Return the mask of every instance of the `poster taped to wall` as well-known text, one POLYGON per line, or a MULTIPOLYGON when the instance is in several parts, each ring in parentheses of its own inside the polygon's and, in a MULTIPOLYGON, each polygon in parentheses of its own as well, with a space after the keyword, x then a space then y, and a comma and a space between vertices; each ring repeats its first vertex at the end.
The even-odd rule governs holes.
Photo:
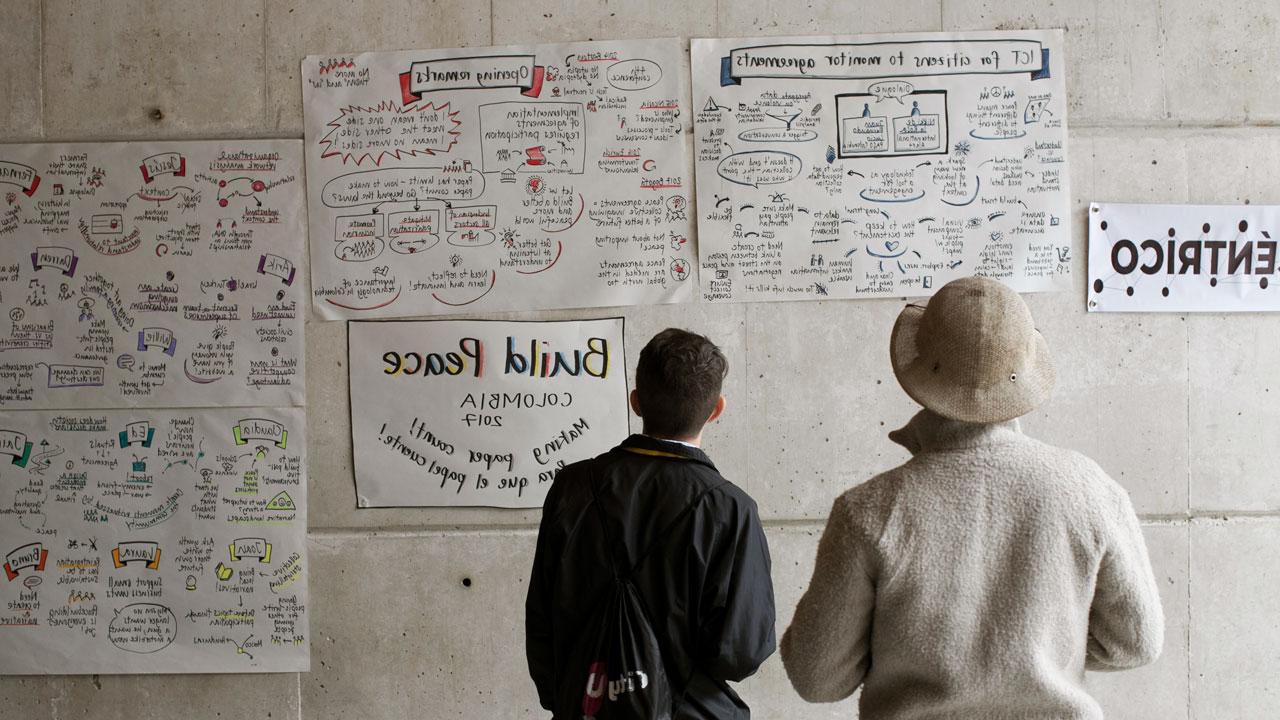
POLYGON ((361 507, 438 506, 541 507, 557 471, 565 465, 603 453, 628 436, 629 410, 622 318, 578 321, 520 322, 451 320, 396 322, 352 322, 349 327, 351 417, 358 502, 361 507))
POLYGON ((304 411, 229 408, 212 410, 37 411, 6 413, 0 420, 0 549, 4 574, 0 579, 0 674, 296 672, 309 669, 304 411))
POLYGON ((301 144, 295 140, 0 145, 0 390, 0 409, 299 404, 303 403, 303 314, 307 302, 301 144))
POLYGON ((929 295, 951 279, 974 274, 996 278, 1020 291, 1064 289, 1071 271, 1063 39, 1061 31, 996 32, 693 40, 692 51, 701 295, 705 301, 789 300, 929 295))
POLYGON ((302 67, 311 251, 315 307, 324 318, 398 317, 492 310, 565 308, 678 302, 692 297, 695 252, 689 206, 691 186, 687 140, 687 56, 677 39, 370 53, 307 57, 302 67))
POLYGON ((1280 235, 1280 206, 1238 205, 1187 205, 1091 203, 1089 215, 1089 275, 1088 310, 1099 312, 1250 312, 1280 310, 1280 288, 1276 287, 1276 274, 1280 266, 1276 243, 1280 235))

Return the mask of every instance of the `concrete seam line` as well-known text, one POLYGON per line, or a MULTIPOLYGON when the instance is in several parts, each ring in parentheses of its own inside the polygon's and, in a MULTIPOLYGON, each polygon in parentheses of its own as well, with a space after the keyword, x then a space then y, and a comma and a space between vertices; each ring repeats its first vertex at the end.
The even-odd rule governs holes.
MULTIPOLYGON (((489 523, 469 525, 410 525, 354 527, 313 527, 308 529, 308 535, 320 538, 368 537, 395 538, 445 534, 466 535, 537 535, 538 524, 499 524, 489 523)), ((1218 524, 1237 522, 1280 522, 1280 511, 1194 511, 1183 514, 1156 514, 1138 513, 1139 520, 1145 526, 1176 526, 1193 523, 1218 524)), ((794 518, 790 519, 762 519, 762 525, 767 529, 806 528, 821 528, 826 524, 826 518, 794 518)))

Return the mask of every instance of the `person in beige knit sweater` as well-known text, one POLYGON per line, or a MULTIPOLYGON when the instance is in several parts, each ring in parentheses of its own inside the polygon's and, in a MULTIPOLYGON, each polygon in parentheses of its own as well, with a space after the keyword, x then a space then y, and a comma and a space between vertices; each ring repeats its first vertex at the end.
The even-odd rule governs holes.
POLYGON ((942 287, 926 307, 908 305, 895 324, 891 346, 894 371, 905 391, 926 409, 889 437, 912 452, 911 460, 837 497, 819 546, 813 577, 781 642, 781 655, 791 683, 807 702, 831 702, 847 698, 861 687, 860 720, 1102 718, 1101 708, 1083 689, 1084 670, 1122 670, 1153 662, 1161 652, 1164 618, 1139 523, 1125 491, 1089 458, 1023 436, 1016 419, 1048 398, 1055 376, 1048 350, 1020 296, 996 281, 968 277, 942 287))

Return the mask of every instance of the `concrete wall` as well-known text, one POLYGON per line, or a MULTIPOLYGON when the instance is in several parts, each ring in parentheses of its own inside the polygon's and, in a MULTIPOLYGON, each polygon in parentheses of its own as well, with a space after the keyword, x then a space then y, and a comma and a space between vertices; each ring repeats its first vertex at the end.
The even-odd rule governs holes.
MULTIPOLYGON (((1074 292, 1028 298, 1060 364, 1061 380, 1055 398, 1025 423, 1031 434, 1090 453, 1130 490, 1144 523, 1168 618, 1165 655, 1149 669, 1088 679, 1112 718, 1274 718, 1280 711, 1280 486, 1271 434, 1280 426, 1280 316, 1086 315, 1084 209, 1089 200, 1280 204, 1280 95, 1274 92, 1280 5, 1265 0, 1080 2, 1061 0, 796 0, 379 0, 223 0, 219 2, 2 0, 0 13, 0 141, 302 136, 298 62, 306 53, 636 37, 1061 27, 1067 28, 1071 182, 1078 263, 1074 292)), ((19 718, 540 718, 522 653, 522 601, 537 523, 535 512, 355 509, 346 387, 344 325, 311 323, 308 328, 313 671, 305 675, 0 678, 0 716, 19 718)), ((888 369, 887 339, 899 301, 851 301, 627 309, 631 358, 651 333, 670 324, 695 328, 722 342, 730 357, 729 414, 709 435, 707 448, 726 474, 758 498, 771 537, 782 628, 807 580, 825 514, 836 492, 904 459, 883 437, 913 411, 888 369)), ((742 688, 761 718, 852 718, 853 702, 807 708, 793 695, 776 658, 742 688)), ((524 318, 613 315, 603 311, 511 315, 524 318)))

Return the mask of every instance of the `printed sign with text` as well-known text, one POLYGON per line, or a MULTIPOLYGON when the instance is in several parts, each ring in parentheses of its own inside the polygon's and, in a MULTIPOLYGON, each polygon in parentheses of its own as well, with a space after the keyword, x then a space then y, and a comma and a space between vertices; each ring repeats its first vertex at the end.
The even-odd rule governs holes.
POLYGON ((1280 206, 1244 205, 1186 205, 1091 203, 1089 215, 1089 273, 1088 310, 1099 312, 1235 312, 1280 311, 1280 289, 1275 286, 1280 266, 1276 239, 1280 238, 1280 206))

